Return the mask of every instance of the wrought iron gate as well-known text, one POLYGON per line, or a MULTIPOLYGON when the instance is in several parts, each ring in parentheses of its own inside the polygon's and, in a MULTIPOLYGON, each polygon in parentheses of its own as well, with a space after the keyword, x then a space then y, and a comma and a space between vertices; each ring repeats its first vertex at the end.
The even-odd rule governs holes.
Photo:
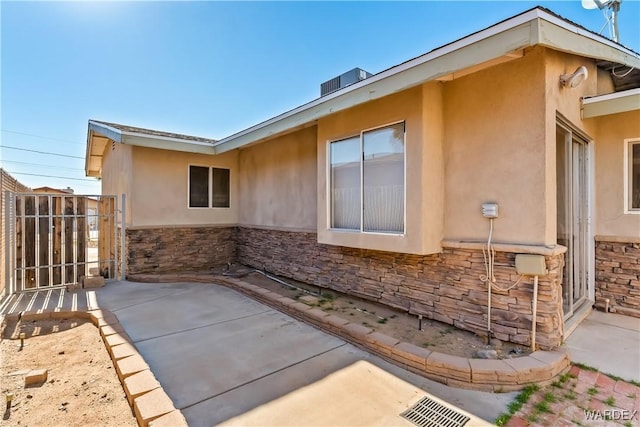
POLYGON ((5 287, 10 293, 48 288, 78 283, 82 277, 96 271, 106 279, 122 279, 125 271, 124 257, 124 197, 95 195, 16 193, 6 192, 5 197, 5 263, 6 269, 5 287))

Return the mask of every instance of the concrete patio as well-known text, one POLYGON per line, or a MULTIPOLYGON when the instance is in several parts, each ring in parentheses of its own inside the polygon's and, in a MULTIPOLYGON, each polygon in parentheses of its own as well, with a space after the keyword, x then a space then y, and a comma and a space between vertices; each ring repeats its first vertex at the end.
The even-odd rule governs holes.
MULTIPOLYGON (((118 282, 96 290, 71 293, 58 289, 14 295, 0 306, 3 314, 31 310, 83 310, 104 308, 114 313, 176 407, 182 411, 190 425, 248 424, 265 418, 266 414, 280 414, 282 407, 297 408, 297 412, 288 417, 299 422, 331 423, 319 415, 338 416, 352 424, 398 424, 409 423, 398 415, 427 392, 490 422, 503 412, 516 393, 489 393, 448 387, 395 366, 336 337, 325 333, 227 288, 218 285, 186 283, 158 284, 118 282), (382 392, 387 388, 395 391, 389 395, 382 392), (389 384, 380 390, 379 384, 389 384)), ((577 329, 565 345, 573 359, 626 379, 640 380, 640 320, 616 315, 594 312, 577 329), (616 348, 615 357, 602 348, 616 348)), ((284 419, 270 418, 276 424, 282 424, 284 419)))

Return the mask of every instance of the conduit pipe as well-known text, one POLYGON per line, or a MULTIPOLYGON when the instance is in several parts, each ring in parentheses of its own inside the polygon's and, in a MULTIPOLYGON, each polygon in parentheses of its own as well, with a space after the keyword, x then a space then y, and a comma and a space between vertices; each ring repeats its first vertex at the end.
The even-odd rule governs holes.
POLYGON ((536 333, 537 311, 538 289, 538 275, 535 275, 534 278, 533 291, 532 314, 532 322, 531 345, 531 352, 535 351, 536 345, 536 333))

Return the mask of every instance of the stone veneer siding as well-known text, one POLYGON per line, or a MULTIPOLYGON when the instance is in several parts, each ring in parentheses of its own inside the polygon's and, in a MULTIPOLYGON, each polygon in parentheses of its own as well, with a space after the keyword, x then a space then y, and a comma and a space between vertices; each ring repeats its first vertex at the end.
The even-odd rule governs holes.
POLYGON ((130 228, 126 230, 127 258, 127 274, 160 273, 165 273, 181 271, 200 271, 234 262, 236 254, 235 235, 235 227, 164 227, 162 228, 130 228))
POLYGON ((595 260, 596 280, 595 293, 596 305, 602 308, 606 306, 605 300, 609 299, 610 311, 640 318, 640 240, 633 242, 624 242, 596 239, 596 255, 595 260))
MULTIPOLYGON (((485 271, 483 252, 479 249, 444 248, 442 253, 425 256, 358 249, 318 244, 316 233, 283 231, 256 228, 238 227, 236 236, 237 258, 241 263, 299 281, 316 285, 381 303, 486 336, 487 314, 487 286, 479 278, 485 271)), ((492 292, 492 335, 499 339, 530 346, 532 310, 532 279, 525 277, 513 290, 492 292)), ((545 256, 549 275, 540 277, 537 322, 537 345, 542 349, 552 349, 562 344, 563 324, 561 289, 563 254, 545 256)), ((495 275, 499 284, 506 287, 520 278, 515 271, 515 253, 496 252, 495 275)))

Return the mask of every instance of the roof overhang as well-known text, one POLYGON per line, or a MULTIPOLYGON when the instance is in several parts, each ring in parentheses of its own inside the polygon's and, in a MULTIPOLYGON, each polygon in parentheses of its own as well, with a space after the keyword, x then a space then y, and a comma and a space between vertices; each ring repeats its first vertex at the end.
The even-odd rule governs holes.
POLYGON ((449 44, 342 89, 303 105, 218 141, 213 144, 216 154, 247 146, 307 125, 325 116, 431 81, 447 81, 494 65, 521 57, 525 48, 540 45, 581 56, 608 61, 629 67, 640 68, 640 56, 635 52, 539 8, 531 10, 449 44))
POLYGON ((583 98, 582 103, 582 116, 584 119, 632 111, 640 111, 640 88, 598 96, 583 98))
POLYGON ((102 172, 102 163, 105 147, 111 142, 143 147, 169 150, 193 153, 210 154, 214 154, 214 150, 211 143, 158 135, 122 130, 97 121, 89 120, 87 138, 87 147, 85 159, 85 172, 87 176, 94 177, 100 177, 102 172))

